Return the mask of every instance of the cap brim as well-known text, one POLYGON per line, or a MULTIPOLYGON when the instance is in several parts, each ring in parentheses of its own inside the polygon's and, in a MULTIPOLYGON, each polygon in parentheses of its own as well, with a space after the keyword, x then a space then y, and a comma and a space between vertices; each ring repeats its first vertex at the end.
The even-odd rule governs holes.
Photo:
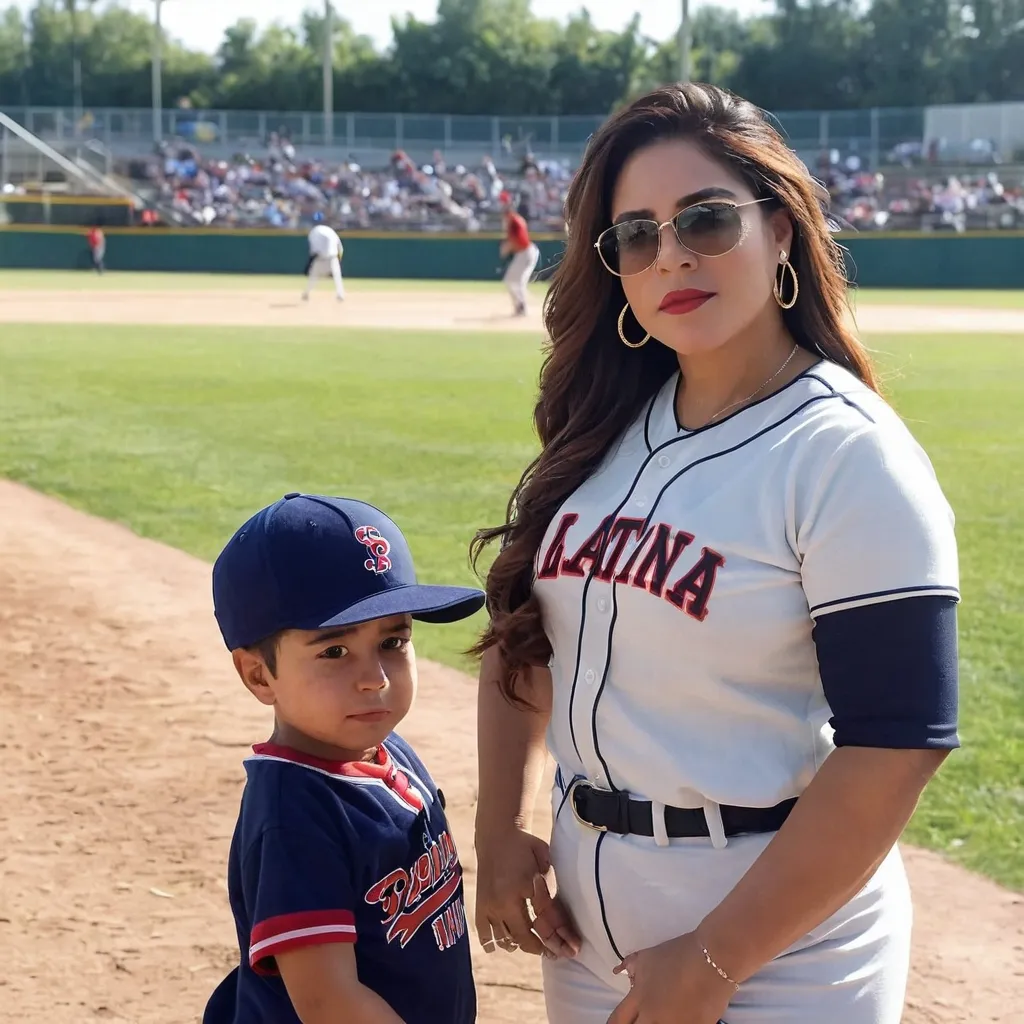
POLYGON ((465 619, 480 610, 485 602, 485 595, 480 591, 471 588, 417 584, 388 590, 374 595, 347 608, 342 612, 308 628, 321 629, 355 624, 374 619, 406 614, 417 620, 433 623, 448 623, 465 619))

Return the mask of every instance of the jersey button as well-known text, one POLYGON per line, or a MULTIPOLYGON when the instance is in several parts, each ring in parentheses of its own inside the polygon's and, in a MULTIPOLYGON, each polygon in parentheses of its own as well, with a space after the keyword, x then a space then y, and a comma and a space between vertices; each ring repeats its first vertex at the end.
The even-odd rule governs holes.
POLYGON ((637 508, 644 508, 647 504, 645 499, 641 498, 637 498, 634 503, 637 508))
POLYGON ((608 607, 608 603, 606 599, 602 598, 597 601, 597 607, 599 611, 603 612, 607 611, 608 607))
POLYGON ((669 456, 665 455, 661 455, 658 460, 658 464, 663 468, 667 468, 671 464, 671 460, 669 456))
POLYGON ((590 684, 594 682, 596 678, 596 674, 594 670, 588 669, 584 676, 586 682, 590 684))

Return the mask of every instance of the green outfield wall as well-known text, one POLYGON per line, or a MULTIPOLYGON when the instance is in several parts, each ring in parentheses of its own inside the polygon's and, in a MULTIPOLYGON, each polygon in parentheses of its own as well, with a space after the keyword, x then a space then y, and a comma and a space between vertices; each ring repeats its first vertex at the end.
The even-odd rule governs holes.
MULTIPOLYGON (((937 288, 1024 288, 1024 232, 985 232, 958 234, 877 233, 839 236, 846 250, 850 277, 862 287, 937 288)), ((112 270, 301 274, 307 258, 305 235, 296 231, 107 229, 107 267, 112 270)), ((493 234, 433 235, 426 233, 367 233, 345 232, 344 271, 347 277, 494 280, 499 276, 498 236, 493 234)), ((0 229, 0 268, 86 269, 91 265, 84 232, 57 227, 31 228, 10 225, 0 229)), ((536 238, 542 253, 540 269, 550 268, 557 260, 564 242, 559 236, 543 235, 536 238)))

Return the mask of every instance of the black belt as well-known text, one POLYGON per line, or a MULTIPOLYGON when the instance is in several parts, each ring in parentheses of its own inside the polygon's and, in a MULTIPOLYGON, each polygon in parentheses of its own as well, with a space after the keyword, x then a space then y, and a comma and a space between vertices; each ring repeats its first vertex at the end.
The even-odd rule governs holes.
MULTIPOLYGON (((638 835, 650 837, 654 836, 652 806, 651 802, 632 800, 626 792, 597 790, 581 779, 571 784, 567 796, 573 814, 581 824, 596 831, 638 835)), ((776 832, 785 822, 797 801, 794 797, 769 808, 755 808, 720 805, 725 835, 731 837, 747 834, 776 832)), ((666 833, 669 838, 706 837, 710 834, 704 810, 700 808, 681 808, 667 805, 664 810, 666 833)))

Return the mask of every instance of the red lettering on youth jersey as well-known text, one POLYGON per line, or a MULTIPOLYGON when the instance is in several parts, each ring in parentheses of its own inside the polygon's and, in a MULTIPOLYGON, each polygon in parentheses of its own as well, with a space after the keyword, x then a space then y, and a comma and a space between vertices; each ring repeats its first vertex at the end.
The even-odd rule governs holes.
POLYGON ((431 926, 438 948, 443 951, 455 945, 466 933, 467 928, 464 903, 461 897, 455 900, 443 913, 434 919, 431 926))
POLYGON ((704 546, 698 561, 666 590, 670 574, 683 553, 695 540, 695 535, 663 523, 651 526, 640 536, 645 520, 625 517, 614 520, 608 516, 570 557, 565 556, 565 543, 568 532, 579 519, 575 513, 565 513, 542 559, 538 579, 553 579, 559 576, 586 577, 590 572, 600 581, 631 585, 666 600, 698 621, 705 620, 719 570, 725 563, 724 555, 704 546), (620 569, 619 564, 630 542, 635 539, 635 546, 620 569))
POLYGON ((458 892, 463 877, 454 842, 446 830, 415 862, 408 870, 396 869, 372 886, 363 897, 367 903, 381 905, 388 942, 398 941, 401 948, 405 947, 426 921, 441 912, 458 892))

